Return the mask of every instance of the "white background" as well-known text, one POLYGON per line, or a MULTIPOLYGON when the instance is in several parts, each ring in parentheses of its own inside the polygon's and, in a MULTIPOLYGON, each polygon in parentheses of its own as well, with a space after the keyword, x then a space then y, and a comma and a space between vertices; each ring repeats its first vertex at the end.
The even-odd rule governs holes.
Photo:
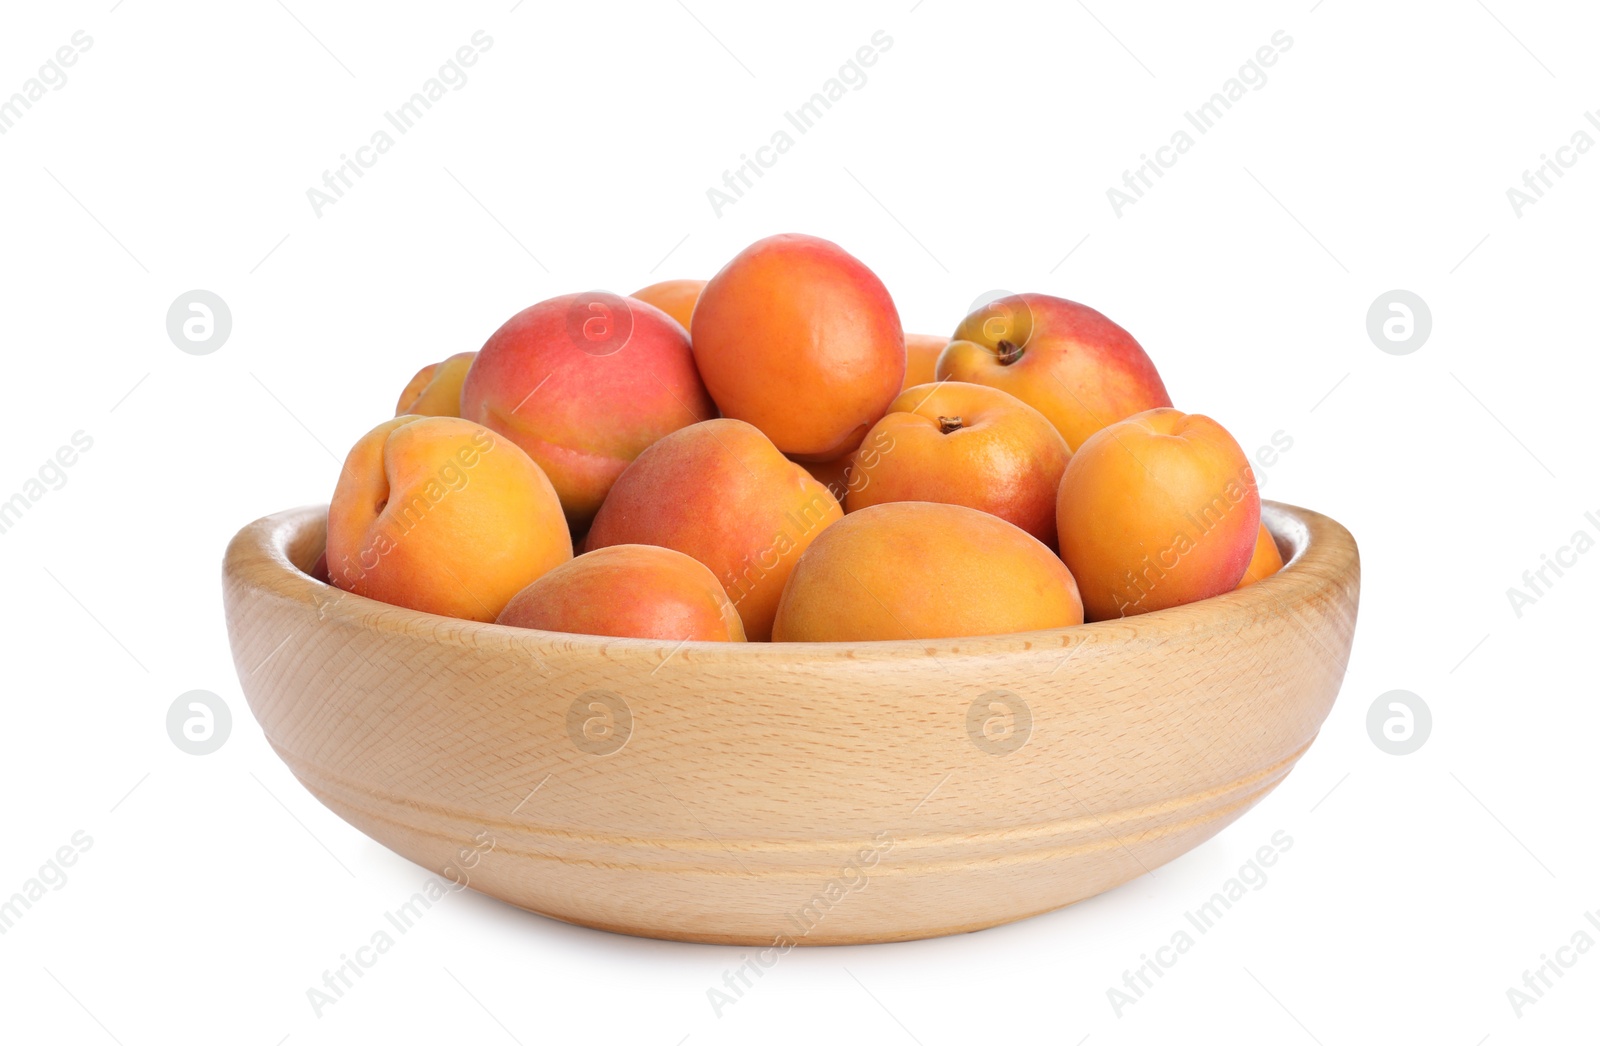
POLYGON ((869 2, 775 6, 707 0, 652 0, 618 8, 526 0, 442 5, 100 2, 8 6, 0 39, 0 98, 18 89, 79 29, 94 44, 0 139, 6 393, 0 500, 17 492, 80 429, 94 445, 0 542, 6 592, 0 898, 21 887, 78 830, 93 846, 0 940, 0 1036, 9 1041, 304 1043, 405 1041, 693 1043, 1026 1042, 1545 1043, 1593 1040, 1600 948, 1517 1016, 1506 994, 1600 910, 1593 776, 1600 731, 1593 667, 1600 553, 1589 553, 1518 617, 1506 592, 1600 513, 1593 430, 1598 149, 1519 216, 1505 193, 1600 110, 1592 7, 1502 0, 1204 4, 869 2), (305 995, 427 878, 317 805, 272 755, 242 700, 223 630, 217 565, 232 532, 268 511, 328 499, 344 450, 382 418, 417 366, 479 344, 516 309, 561 292, 710 274, 748 241, 791 229, 834 238, 885 278, 911 331, 949 332, 976 296, 995 287, 1060 294, 1100 307, 1143 341, 1181 408, 1216 416, 1251 450, 1282 430, 1294 445, 1263 477, 1264 495, 1330 513, 1357 534, 1365 562, 1361 620, 1344 690, 1317 742, 1285 784, 1209 844, 1117 891, 1025 923, 946 940, 792 952, 719 1019, 706 998, 740 950, 629 939, 565 926, 467 892, 439 904, 337 1004, 317 1016, 305 995), (1106 994, 1279 829, 1295 841, 1268 878, 1120 1017, 1106 994), (1294 40, 1267 77, 1120 218, 1105 193, 1280 29, 1294 40), (454 90, 320 218, 305 195, 480 28, 494 45, 454 90), (719 218, 705 195, 879 29, 894 43, 854 89, 719 218), (167 706, 196 687, 220 694, 234 713, 233 736, 215 755, 189 756, 167 739, 167 706), (165 332, 168 305, 194 287, 221 294, 234 316, 231 338, 211 356, 180 353, 165 332), (1381 353, 1365 331, 1368 306, 1394 287, 1419 293, 1432 309, 1432 336, 1410 356, 1381 353), (1434 733, 1415 755, 1386 755, 1367 736, 1367 707, 1398 687, 1432 707, 1434 733))

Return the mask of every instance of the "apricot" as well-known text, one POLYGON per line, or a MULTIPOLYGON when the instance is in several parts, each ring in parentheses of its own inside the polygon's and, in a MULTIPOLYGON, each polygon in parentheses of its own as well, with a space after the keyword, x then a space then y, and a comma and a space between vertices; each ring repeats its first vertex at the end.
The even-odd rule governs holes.
POLYGON ((395 412, 396 416, 411 415, 460 417, 461 388, 471 364, 476 356, 476 352, 464 352, 450 356, 441 362, 423 367, 410 381, 400 395, 395 412))
POLYGON ((823 532, 800 559, 778 606, 773 641, 852 641, 943 638, 1032 631, 1081 624, 1084 609, 1071 571, 1044 545, 1006 520, 966 506, 923 502, 891 502, 855 511, 823 532))
POLYGON ((698 298, 707 281, 686 279, 675 279, 652 284, 633 293, 630 297, 661 309, 675 320, 687 331, 690 327, 692 313, 698 298))
POLYGON ((492 622, 515 593, 572 556, 570 534, 555 491, 542 470, 515 444, 479 424, 456 418, 406 415, 382 423, 361 438, 347 456, 329 508, 326 551, 330 582, 342 589, 399 606, 459 618, 492 622))
POLYGON ((569 633, 668 640, 745 641, 745 635, 739 614, 710 570, 692 557, 665 547, 625 543, 587 552, 549 571, 516 594, 496 619, 501 624, 569 633))
POLYGON ((1262 524, 1259 529, 1253 553, 1244 575, 1237 587, 1242 588, 1273 574, 1283 567, 1284 562, 1274 539, 1266 526, 1262 524))
POLYGON ((872 467, 885 454, 894 447, 893 433, 886 431, 879 431, 875 428, 856 450, 840 458, 825 462, 797 462, 828 489, 842 505, 849 491, 865 481, 864 475, 855 466, 858 461, 872 467))
POLYGON ((693 312, 691 337, 695 359, 710 395, 724 416, 754 424, 786 455, 802 461, 832 461, 855 449, 901 388, 907 354, 898 314, 885 286, 866 266, 831 242, 810 236, 787 234, 768 237, 744 249, 707 283, 693 312))
POLYGON ((461 396, 462 416, 493 428, 520 446, 550 477, 573 529, 580 530, 590 521, 618 475, 644 449, 671 431, 716 416, 716 409, 699 378, 684 329, 657 307, 601 291, 555 297, 517 313, 487 340, 467 374, 461 396))
POLYGON ((907 359, 906 371, 902 383, 902 390, 936 381, 936 366, 938 358, 951 339, 944 337, 909 333, 904 336, 907 359))
POLYGON ((850 470, 854 456, 853 452, 839 458, 823 462, 798 462, 812 477, 825 486, 842 505, 848 489, 850 470))
POLYGON ((1052 548, 1056 543, 1056 496, 1071 453, 1049 419, 1020 400, 998 389, 958 381, 913 386, 896 398, 858 451, 844 504, 847 514, 887 502, 922 501, 963 505, 999 516, 1052 548), (863 450, 877 447, 885 438, 894 451, 863 456, 863 450))
POLYGON ((936 371, 938 379, 972 382, 1003 389, 1039 410, 1054 424, 1073 451, 1098 430, 1137 413, 1172 403, 1152 361, 1128 332, 1097 311, 1085 305, 1040 293, 1002 297, 966 317, 939 358, 936 371))
POLYGON ((747 638, 756 642, 769 639, 779 597, 796 561, 817 536, 843 516, 836 498, 799 465, 788 461, 755 426, 733 419, 716 419, 680 429, 649 447, 621 474, 595 518, 586 543, 590 550, 621 544, 649 544, 674 549, 700 561, 712 571, 739 612, 747 638))
POLYGON ((1170 409, 1153 409, 1120 421, 1093 435, 1075 452, 1062 478, 1056 507, 1060 554, 1078 581, 1089 621, 1135 615, 1207 598, 1236 588, 1251 560, 1260 523, 1260 501, 1255 479, 1245 454, 1230 434, 1211 418, 1170 409))

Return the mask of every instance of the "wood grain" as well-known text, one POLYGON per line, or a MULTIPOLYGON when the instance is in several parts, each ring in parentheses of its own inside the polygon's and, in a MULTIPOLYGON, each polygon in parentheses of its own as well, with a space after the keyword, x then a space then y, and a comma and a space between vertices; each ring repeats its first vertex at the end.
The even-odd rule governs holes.
POLYGON ((1038 633, 950 640, 837 644, 671 643, 542 632, 436 617, 340 592, 307 575, 325 540, 325 507, 293 509, 250 523, 229 544, 223 574, 228 629, 242 688, 269 742, 302 783, 340 817, 399 854, 509 903, 569 922, 642 936, 759 946, 894 941, 974 930, 1053 910, 1119 885, 1197 846, 1237 818, 1282 780, 1315 737, 1341 685, 1356 620, 1360 563, 1352 535, 1329 517, 1269 502, 1262 512, 1288 562, 1281 573, 1232 594, 1139 617, 1038 633))

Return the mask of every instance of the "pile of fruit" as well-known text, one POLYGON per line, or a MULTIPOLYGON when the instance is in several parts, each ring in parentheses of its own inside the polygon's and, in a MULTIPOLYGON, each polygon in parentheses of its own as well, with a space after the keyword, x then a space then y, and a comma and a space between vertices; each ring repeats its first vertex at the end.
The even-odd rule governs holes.
POLYGON ((1090 307, 1042 294, 1005 295, 964 318, 950 339, 904 333, 890 293, 868 268, 831 241, 784 234, 751 244, 709 281, 674 280, 623 297, 598 291, 552 298, 515 314, 480 348, 423 368, 402 392, 396 417, 375 427, 351 449, 329 507, 326 570, 334 586, 418 611, 553 631, 676 641, 847 641, 938 638, 1033 631, 1148 612, 1221 594, 1277 571, 1283 561, 1260 520, 1260 500, 1248 458, 1227 431, 1208 417, 1177 412, 1151 360, 1130 333, 1090 307))

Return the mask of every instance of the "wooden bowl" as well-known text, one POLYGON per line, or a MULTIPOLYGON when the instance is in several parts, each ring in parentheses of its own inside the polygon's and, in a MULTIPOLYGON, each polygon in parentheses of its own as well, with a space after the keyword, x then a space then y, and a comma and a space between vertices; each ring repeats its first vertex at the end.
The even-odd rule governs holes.
POLYGON ((1282 780, 1318 733, 1343 678, 1356 617, 1360 566, 1352 535, 1329 517, 1271 503, 1262 512, 1288 562, 1280 573, 1240 591, 1169 610, 1061 630, 951 640, 810 644, 669 643, 534 631, 432 616, 345 593, 308 575, 325 542, 325 507, 298 508, 251 523, 232 540, 224 564, 224 595, 233 655, 251 709, 280 758, 318 799, 361 831, 412 861, 507 902, 567 922, 640 936, 758 946, 896 941, 971 931, 1050 911, 1114 887, 1189 850, 1231 823, 1282 780))

